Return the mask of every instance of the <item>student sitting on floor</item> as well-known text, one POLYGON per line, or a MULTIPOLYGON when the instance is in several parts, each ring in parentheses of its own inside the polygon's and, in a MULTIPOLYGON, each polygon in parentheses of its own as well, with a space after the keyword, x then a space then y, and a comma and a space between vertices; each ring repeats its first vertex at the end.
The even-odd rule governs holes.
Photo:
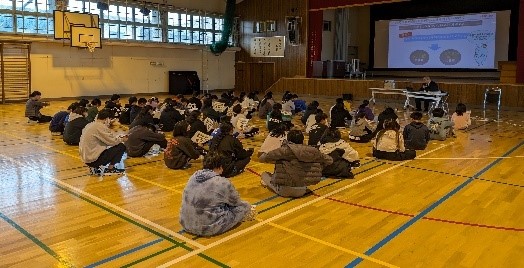
POLYGON ((121 113, 119 119, 120 124, 124 125, 128 125, 132 122, 130 118, 130 116, 131 108, 137 104, 137 100, 138 100, 135 96, 131 96, 128 101, 128 104, 124 104, 126 105, 122 108, 121 113))
POLYGON ((299 99, 298 95, 296 94, 292 94, 291 99, 293 101, 295 108, 294 112, 295 114, 297 113, 304 112, 307 108, 306 102, 303 100, 299 99))
POLYGON ((241 136, 239 137, 247 138, 252 137, 258 133, 259 132, 259 128, 258 128, 244 124, 248 119, 246 117, 244 108, 242 108, 240 104, 238 104, 233 107, 233 116, 231 119, 231 123, 233 124, 234 128, 234 132, 239 134, 241 136))
POLYGON ((190 138, 190 139, 199 131, 206 134, 209 134, 207 128, 205 124, 201 119, 201 112, 199 111, 191 111, 186 120, 189 125, 190 126, 186 137, 190 138))
POLYGON ((267 115, 267 127, 269 131, 271 131, 284 122, 282 119, 282 114, 281 110, 282 108, 282 104, 276 103, 275 103, 272 108, 271 112, 267 115))
POLYGON ((142 108, 140 112, 132 122, 129 126, 129 130, 139 125, 147 125, 149 124, 154 125, 155 123, 154 117, 153 116, 154 110, 153 106, 147 105, 142 108))
POLYGON ((378 132, 376 137, 372 140, 373 146, 373 156, 379 159, 382 159, 394 161, 398 161, 410 159, 414 159, 416 156, 416 151, 407 149, 405 148, 403 136, 400 132, 400 126, 395 120, 387 119, 384 124, 384 129, 378 132))
POLYGON ((396 114, 394 109, 390 107, 386 107, 384 111, 379 114, 377 126, 372 134, 374 138, 378 132, 383 129, 384 123, 387 120, 392 120, 397 122, 398 124, 398 117, 396 114))
POLYGON ((352 119, 352 117, 349 112, 349 111, 346 110, 344 106, 344 102, 342 98, 337 98, 336 100, 336 104, 331 108, 330 112, 330 116, 331 120, 330 127, 335 128, 345 128, 352 119))
POLYGON ((220 120, 221 113, 213 109, 213 102, 211 98, 205 98, 203 102, 203 107, 201 111, 206 118, 210 118, 212 120, 216 122, 219 122, 220 120))
POLYGON ((128 135, 128 139, 125 143, 127 150, 128 156, 133 157, 138 157, 145 156, 156 143, 161 149, 165 149, 167 145, 167 141, 163 133, 157 133, 154 125, 144 122, 130 129, 128 135))
POLYGON ((365 113, 358 113, 355 117, 355 122, 350 128, 349 137, 350 141, 361 143, 366 143, 370 141, 373 137, 373 133, 375 129, 366 118, 365 119, 366 115, 365 113))
POLYGON ((310 116, 317 114, 319 105, 319 102, 315 100, 316 101, 312 101, 307 107, 302 117, 301 118, 301 122, 305 125, 307 124, 307 120, 308 120, 310 116))
POLYGON ((164 162, 167 167, 171 169, 186 169, 191 167, 190 160, 198 159, 200 155, 198 151, 195 148, 191 139, 187 138, 186 135, 189 128, 189 124, 185 121, 179 121, 174 127, 173 134, 173 138, 168 141, 167 147, 164 153, 164 162))
POLYGON ((166 102, 164 106, 163 107, 159 120, 159 125, 161 126, 161 130, 165 132, 168 132, 173 131, 175 124, 181 121, 185 120, 185 118, 179 111, 175 109, 175 106, 174 101, 168 98, 164 101, 166 102))
POLYGON ((258 151, 259 158, 261 154, 270 152, 271 151, 280 148, 284 142, 287 138, 287 133, 288 129, 286 125, 285 124, 281 124, 272 131, 271 131, 264 141, 258 151))
POLYGON ((196 172, 191 176, 184 190, 182 198, 182 203, 180 211, 180 223, 186 232, 196 235, 203 236, 211 236, 221 234, 231 229, 243 221, 251 220, 255 219, 256 211, 248 202, 241 200, 239 194, 231 182, 223 174, 224 168, 221 155, 217 153, 210 153, 204 158, 203 169, 196 172))
POLYGON ((89 122, 85 118, 87 115, 87 109, 83 107, 78 107, 69 115, 69 121, 65 127, 63 135, 63 140, 66 144, 71 145, 79 145, 80 139, 82 132, 85 127, 89 122))
POLYGON ((325 177, 347 178, 352 179, 354 176, 351 170, 356 167, 360 166, 359 156, 358 152, 354 149, 345 141, 341 137, 340 131, 338 129, 328 128, 320 140, 320 145, 319 149, 321 153, 328 155, 333 159, 333 163, 323 168, 322 175, 325 177))
POLYGON ((289 94, 284 94, 282 101, 282 110, 283 114, 286 114, 291 115, 295 113, 295 105, 293 101, 292 100, 292 96, 289 92, 289 94))
POLYGON ((446 138, 455 136, 454 129, 453 130, 454 123, 447 118, 443 109, 437 108, 432 111, 432 116, 428 122, 428 127, 430 131, 430 138, 433 140, 438 140, 442 141, 446 140, 446 138))
POLYGON ((359 107, 357 111, 357 113, 363 113, 365 114, 365 118, 370 121, 374 121, 375 120, 375 116, 372 111, 370 107, 369 109, 369 102, 368 100, 364 100, 362 104, 359 107))
POLYGON ((315 116, 316 124, 314 124, 309 132, 309 136, 308 143, 309 146, 317 147, 319 146, 319 142, 321 138, 324 134, 327 129, 328 129, 327 122, 327 115, 323 113, 317 113, 315 116))
POLYGON ((110 99, 110 100, 106 102, 105 109, 109 109, 110 110, 114 113, 113 114, 112 118, 119 118, 121 112, 120 95, 118 94, 113 94, 110 99))
POLYGON ((220 134, 212 139, 209 148, 211 152, 218 152, 224 156, 223 159, 224 162, 223 169, 224 167, 223 176, 229 178, 237 175, 243 172, 245 168, 250 161, 253 153, 253 149, 244 150, 242 143, 238 139, 233 136, 233 126, 229 123, 222 123, 220 126, 220 134))
POLYGON ((243 109, 246 111, 249 116, 256 111, 256 104, 254 100, 255 93, 253 92, 249 92, 241 101, 242 110, 243 109))
POLYGON ((88 107, 86 119, 89 122, 93 122, 95 119, 99 111, 99 107, 101 106, 101 100, 97 98, 96 98, 92 100, 90 106, 88 107))
POLYGON ((56 136, 63 135, 64 130, 69 116, 79 105, 78 102, 77 102, 70 104, 66 111, 62 111, 58 112, 53 116, 51 122, 50 120, 49 131, 50 129, 52 135, 56 136))
POLYGON ((130 123, 132 123, 136 118, 142 109, 146 106, 147 100, 148 99, 143 98, 139 98, 136 105, 131 106, 130 109, 130 123))
POLYGON ((40 101, 42 95, 39 91, 35 91, 30 94, 28 101, 26 102, 25 113, 25 117, 27 117, 28 118, 30 122, 45 123, 52 121, 52 117, 41 114, 40 110, 44 107, 49 105, 49 103, 40 101))
POLYGON ((116 137, 115 134, 109 127, 112 123, 112 117, 114 114, 111 110, 103 109, 98 113, 97 120, 87 125, 82 132, 79 144, 79 150, 82 161, 90 168, 92 175, 99 175, 103 173, 108 174, 119 174, 125 172, 125 170, 115 168, 115 164, 120 163, 127 147, 122 142, 126 142, 127 138, 126 136, 120 138, 116 137), (105 165, 108 165, 108 168, 104 170, 105 165))
POLYGON ((455 129, 462 130, 464 130, 468 128, 471 124, 471 111, 467 111, 467 108, 465 104, 461 103, 458 103, 456 109, 451 118, 451 120, 454 124, 455 129))
POLYGON ((317 149, 311 146, 303 145, 304 136, 300 130, 292 130, 288 132, 287 141, 282 147, 263 154, 259 158, 260 162, 275 163, 274 173, 263 172, 261 178, 261 183, 272 190, 279 195, 285 197, 300 197, 306 194, 308 190, 307 186, 316 184, 321 181, 322 174, 322 170, 333 162, 331 157, 322 153, 317 149))
POLYGON ((403 135, 405 143, 405 147, 408 149, 417 150, 424 150, 427 146, 430 139, 430 132, 427 126, 421 121, 422 117, 422 112, 413 112, 410 116, 412 120, 410 124, 404 127, 403 135))
POLYGON ((259 105, 259 108, 258 115, 260 119, 266 119, 268 114, 269 114, 272 109, 273 105, 275 104, 273 100, 273 96, 272 92, 267 92, 265 96, 262 100, 259 105))

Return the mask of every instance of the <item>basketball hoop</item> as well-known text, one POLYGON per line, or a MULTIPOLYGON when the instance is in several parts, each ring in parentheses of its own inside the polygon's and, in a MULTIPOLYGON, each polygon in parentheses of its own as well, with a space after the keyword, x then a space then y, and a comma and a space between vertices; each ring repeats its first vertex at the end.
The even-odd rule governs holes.
POLYGON ((96 46, 96 42, 84 42, 85 45, 89 52, 93 53, 95 50, 96 46))

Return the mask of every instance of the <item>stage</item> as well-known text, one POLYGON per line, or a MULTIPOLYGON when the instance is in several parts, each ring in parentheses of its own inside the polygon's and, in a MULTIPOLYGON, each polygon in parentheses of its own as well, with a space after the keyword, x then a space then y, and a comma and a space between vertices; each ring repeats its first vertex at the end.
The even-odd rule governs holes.
MULTIPOLYGON (((402 88, 411 87, 416 89, 421 87, 421 77, 413 78, 394 78, 388 79, 387 77, 371 78, 368 76, 365 80, 359 79, 340 79, 318 78, 281 78, 267 90, 277 93, 288 91, 301 95, 338 96, 342 96, 342 94, 353 94, 354 99, 367 99, 371 98, 371 92, 370 88, 381 88, 384 84, 384 80, 395 80, 396 88, 402 88)), ((440 89, 449 93, 448 103, 457 103, 461 102, 470 105, 482 105, 486 88, 498 87, 502 89, 502 107, 524 107, 524 85, 508 84, 503 84, 489 80, 483 80, 477 81, 466 79, 447 78, 449 79, 435 80, 438 84, 440 89)), ((395 95, 381 95, 379 99, 401 100, 406 98, 395 95)))

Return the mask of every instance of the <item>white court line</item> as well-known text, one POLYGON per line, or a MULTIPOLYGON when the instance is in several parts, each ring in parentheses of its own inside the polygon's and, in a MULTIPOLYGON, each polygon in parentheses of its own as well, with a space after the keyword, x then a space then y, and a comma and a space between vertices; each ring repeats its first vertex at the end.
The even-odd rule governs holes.
MULTIPOLYGON (((230 240, 260 227, 273 221, 288 215, 296 211, 325 199, 326 198, 331 196, 376 177, 399 167, 414 160, 406 160, 391 167, 357 181, 346 186, 323 195, 301 205, 288 210, 274 216, 249 227, 232 234, 196 250, 190 252, 184 255, 157 267, 164 268, 180 262, 191 257, 199 254, 207 250, 222 244, 230 240)), ((453 142, 444 145, 420 155, 423 156, 434 152, 442 149, 450 145, 455 144, 453 142)), ((361 257, 365 260, 367 258, 361 257)))
MULTIPOLYGON (((50 176, 46 176, 45 174, 41 174, 42 176, 47 177, 46 179, 51 181, 76 193, 84 196, 89 198, 94 201, 95 201, 122 213, 140 222, 179 239, 198 248, 203 248, 203 245, 189 238, 184 237, 180 234, 158 224, 144 218, 124 209, 102 199, 96 196, 90 194, 81 190, 62 181, 54 178, 50 176)), ((19 162, 12 158, 8 157, 3 154, 0 154, 0 158, 1 157, 12 162, 21 166, 26 166, 21 162, 19 162)))
POLYGON ((520 158, 524 158, 524 156, 509 156, 507 157, 474 157, 456 158, 416 158, 419 160, 477 160, 494 159, 503 159, 520 158))

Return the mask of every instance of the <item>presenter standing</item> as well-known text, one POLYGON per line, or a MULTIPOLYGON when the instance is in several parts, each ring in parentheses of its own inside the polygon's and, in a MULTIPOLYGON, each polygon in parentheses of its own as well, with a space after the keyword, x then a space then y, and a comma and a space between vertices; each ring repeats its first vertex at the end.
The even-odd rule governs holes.
MULTIPOLYGON (((432 81, 430 77, 427 76, 423 78, 423 82, 422 86, 419 91, 422 92, 440 92, 440 91, 436 82, 432 81)), ((416 98, 415 100, 416 104, 416 111, 421 111, 421 102, 423 99, 424 103, 424 112, 428 112, 429 104, 432 101, 430 100, 420 98, 416 98)))

